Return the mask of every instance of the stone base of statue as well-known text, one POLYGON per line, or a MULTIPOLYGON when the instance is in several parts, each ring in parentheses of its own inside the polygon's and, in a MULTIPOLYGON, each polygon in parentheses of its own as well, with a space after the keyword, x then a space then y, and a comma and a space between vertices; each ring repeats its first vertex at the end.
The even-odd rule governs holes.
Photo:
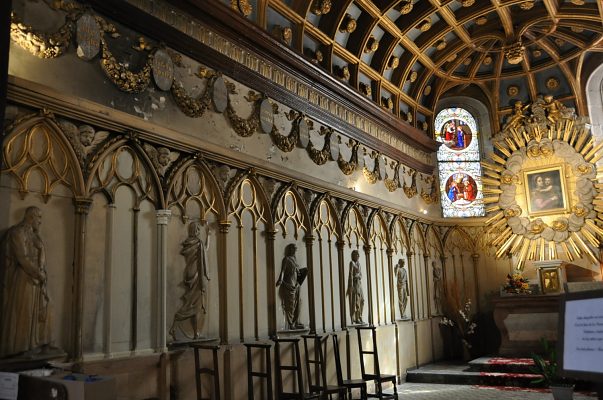
POLYGON ((169 350, 173 350, 181 348, 190 346, 194 344, 205 344, 213 342, 217 342, 220 340, 217 338, 212 338, 198 337, 200 338, 185 340, 178 340, 170 342, 167 345, 169 350))
POLYGON ((310 331, 309 327, 300 324, 295 327, 291 329, 286 329, 278 330, 277 333, 280 336, 293 336, 307 333, 310 331))
POLYGON ((348 325, 348 327, 360 327, 367 326, 370 325, 366 322, 362 321, 357 321, 348 325))
POLYGON ((68 356, 64 350, 51 346, 43 346, 43 347, 9 357, 0 360, 0 371, 7 371, 7 372, 41 368, 46 366, 50 361, 58 361, 63 362, 67 360, 68 356))

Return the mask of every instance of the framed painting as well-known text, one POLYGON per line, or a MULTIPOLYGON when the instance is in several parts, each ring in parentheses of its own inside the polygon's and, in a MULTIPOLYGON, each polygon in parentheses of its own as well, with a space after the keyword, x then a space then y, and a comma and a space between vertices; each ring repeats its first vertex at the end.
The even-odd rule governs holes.
POLYGON ((529 216, 537 216, 553 214, 558 214, 568 212, 569 208, 565 177, 565 173, 563 165, 557 165, 555 166, 524 171, 524 183, 527 207, 529 216))
POLYGON ((550 293, 556 293, 561 291, 561 276, 559 267, 539 267, 538 270, 540 281, 541 292, 545 294, 550 293))

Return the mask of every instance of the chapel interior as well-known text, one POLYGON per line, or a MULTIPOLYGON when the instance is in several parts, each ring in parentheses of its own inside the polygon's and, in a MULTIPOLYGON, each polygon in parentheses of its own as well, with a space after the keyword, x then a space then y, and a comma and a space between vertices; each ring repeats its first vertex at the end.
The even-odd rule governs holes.
MULTIPOLYGON (((108 376, 117 399, 196 399, 200 397, 229 400, 287 398, 279 392, 326 391, 324 384, 342 386, 341 380, 363 380, 376 370, 384 380, 366 379, 368 391, 387 398, 419 368, 439 362, 494 357, 530 358, 545 342, 557 343, 563 300, 574 292, 603 293, 603 1, 591 0, 3 0, 0 5, 0 117, 2 121, 0 179, 0 374, 55 365, 88 376, 108 376), (201 390, 196 379, 200 370, 206 372, 201 390), (251 369, 259 375, 247 383, 251 369)), ((364 395, 364 386, 356 381, 354 396, 364 395)), ((333 389, 334 398, 344 398, 348 390, 333 389)))

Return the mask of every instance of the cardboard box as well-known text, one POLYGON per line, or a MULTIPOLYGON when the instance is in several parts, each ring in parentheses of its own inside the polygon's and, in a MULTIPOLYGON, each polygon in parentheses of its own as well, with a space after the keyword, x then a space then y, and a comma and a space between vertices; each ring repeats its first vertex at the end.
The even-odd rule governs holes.
POLYGON ((117 397, 116 382, 113 377, 107 376, 90 375, 73 373, 63 373, 42 378, 60 383, 67 388, 68 396, 68 400, 115 400, 117 397))

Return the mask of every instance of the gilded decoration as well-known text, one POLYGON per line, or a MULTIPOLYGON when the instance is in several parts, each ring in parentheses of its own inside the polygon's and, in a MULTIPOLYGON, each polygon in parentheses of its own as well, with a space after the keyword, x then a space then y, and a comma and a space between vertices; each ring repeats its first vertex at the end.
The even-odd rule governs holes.
POLYGON ((313 4, 312 2, 311 12, 318 16, 327 14, 331 11, 332 4, 331 0, 314 0, 313 4))
POLYGON ((396 7, 397 10, 403 15, 409 14, 412 11, 413 7, 413 1, 411 0, 401 0, 396 7))
POLYGON ((225 115, 236 133, 242 137, 248 137, 254 134, 260 125, 260 106, 263 100, 265 99, 264 96, 255 92, 250 90, 247 96, 244 97, 248 102, 253 103, 253 108, 251 114, 246 118, 239 117, 233 107, 229 96, 228 104, 225 111, 225 115))
POLYGON ((248 0, 230 0, 231 8, 232 9, 238 12, 242 15, 246 17, 249 17, 253 11, 253 10, 252 6, 248 0))
POLYGON ((423 187, 421 190, 421 198, 428 204, 437 203, 440 196, 439 195, 438 186, 438 182, 435 176, 431 175, 424 178, 425 183, 429 184, 430 188, 429 192, 425 191, 423 187))
POLYGON ((490 244, 498 249, 495 255, 499 258, 511 254, 518 258, 517 269, 522 269, 527 260, 550 260, 560 258, 573 259, 586 256, 593 262, 598 262, 596 256, 603 232, 597 223, 601 221, 597 213, 603 211, 599 202, 600 192, 596 163, 602 155, 598 154, 603 144, 595 144, 585 118, 576 116, 575 111, 550 96, 544 96, 525 106, 520 102, 516 102, 513 114, 508 117, 502 131, 495 136, 493 143, 499 154, 490 154, 490 161, 483 162, 484 172, 484 201, 488 206, 487 232, 494 235, 490 244))
POLYGON ((352 139, 351 138, 347 146, 351 148, 351 155, 349 161, 344 160, 343 156, 340 153, 337 160, 340 170, 346 175, 350 175, 357 169, 358 165, 358 151, 360 143, 352 139))
POLYGON ((287 120, 292 121, 291 132, 287 135, 283 135, 279 132, 278 128, 274 125, 270 133, 274 143, 280 150, 287 153, 292 151, 295 147, 298 142, 300 135, 300 123, 304 118, 303 114, 297 112, 291 109, 290 112, 286 114, 287 120))
POLYGON ((108 78, 122 91, 130 93, 139 93, 147 88, 151 80, 151 69, 152 57, 148 56, 144 65, 139 72, 132 72, 127 66, 122 63, 118 62, 111 52, 104 37, 101 41, 102 56, 101 67, 108 78))
POLYGON ((411 184, 408 186, 404 180, 403 184, 403 191, 407 198, 412 198, 417 195, 418 192, 417 187, 417 171, 413 169, 410 169, 405 173, 410 176, 411 180, 411 184))
POLYGON ((393 192, 395 191, 400 187, 400 183, 399 172, 401 165, 399 162, 392 162, 392 167, 394 171, 394 176, 395 177, 391 178, 386 177, 384 180, 384 183, 389 192, 393 192))
POLYGON ((357 26, 357 22, 350 14, 346 14, 343 19, 339 28, 340 32, 345 33, 353 33, 355 30, 357 26))
POLYGON ((36 31, 34 28, 23 23, 13 11, 11 14, 11 21, 10 32, 11 38, 15 43, 35 56, 42 58, 56 58, 63 54, 70 44, 76 24, 76 21, 80 14, 80 11, 74 9, 69 11, 66 15, 64 24, 54 33, 47 34, 36 31))
POLYGON ((323 148, 319 150, 311 143, 306 148, 310 158, 314 163, 318 165, 322 165, 329 161, 331 154, 330 147, 330 143, 331 137, 333 133, 333 129, 324 127, 321 127, 320 132, 321 135, 324 136, 324 141, 323 148))

